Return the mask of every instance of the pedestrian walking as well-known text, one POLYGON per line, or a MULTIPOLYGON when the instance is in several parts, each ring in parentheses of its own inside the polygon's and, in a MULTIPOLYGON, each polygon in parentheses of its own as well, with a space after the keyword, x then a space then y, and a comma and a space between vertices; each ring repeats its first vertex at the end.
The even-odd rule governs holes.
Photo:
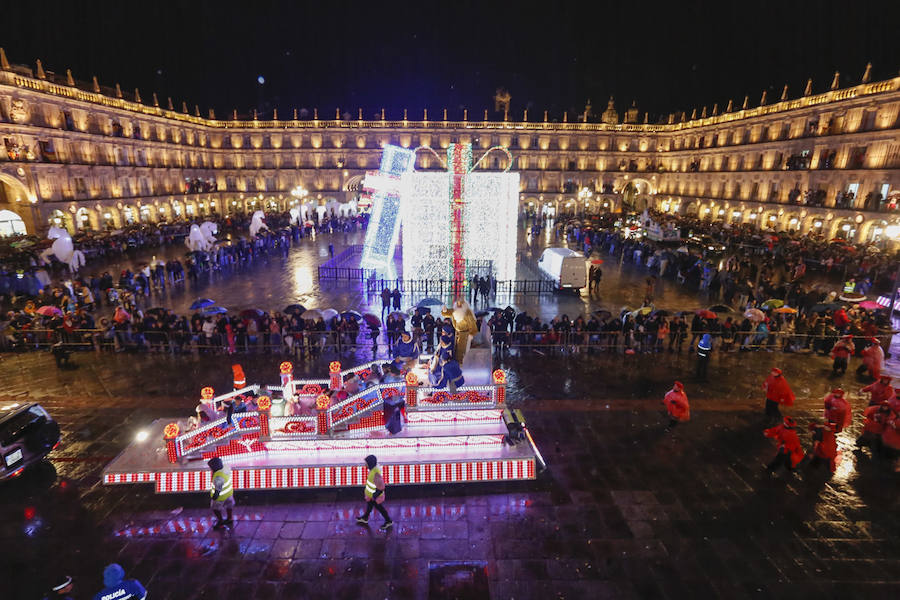
POLYGON ((710 333, 705 333, 702 337, 698 344, 697 348, 698 356, 697 354, 696 374, 697 378, 705 381, 707 377, 708 366, 712 349, 712 342, 710 333))
POLYGON ((816 443, 812 451, 806 455, 811 468, 816 468, 823 462, 827 464, 832 474, 836 471, 838 452, 835 434, 836 424, 831 422, 827 422, 824 424, 811 423, 809 427, 813 435, 813 439, 816 443))
POLYGON ((764 435, 775 440, 778 445, 778 451, 774 459, 766 466, 766 470, 773 474, 782 466, 790 472, 794 472, 795 467, 800 463, 804 456, 803 449, 796 431, 796 422, 789 416, 785 416, 782 423, 774 427, 765 430, 764 435))
POLYGON ((233 509, 235 505, 233 494, 232 473, 230 468, 224 465, 220 458, 214 457, 207 463, 212 472, 212 486, 210 491, 211 503, 211 508, 217 520, 214 526, 215 530, 233 526, 233 509), (222 509, 226 511, 227 518, 223 519, 222 509))
POLYGON ((881 372, 884 368, 884 352, 877 338, 871 337, 866 340, 871 344, 861 351, 863 362, 859 367, 856 372, 859 377, 867 371, 872 379, 876 381, 880 379, 881 372))
POLYGON ((365 456, 365 463, 368 469, 368 473, 365 486, 364 495, 367 505, 365 513, 357 518, 357 523, 364 525, 368 525, 368 519, 373 509, 376 509, 384 519, 384 522, 379 529, 382 531, 386 531, 393 526, 393 522, 390 518, 386 510, 383 506, 385 495, 385 483, 381 473, 381 469, 377 464, 377 458, 373 455, 365 456))
POLYGON ((824 399, 824 418, 826 423, 834 423, 834 433, 839 433, 844 429, 850 426, 852 419, 852 413, 850 405, 844 396, 844 390, 840 388, 834 388, 824 399))
POLYGON ((869 406, 875 406, 883 404, 889 404, 895 411, 900 412, 900 402, 896 397, 896 391, 891 383, 892 379, 889 375, 882 374, 878 381, 861 388, 860 393, 870 393, 869 406))
POLYGON ((847 335, 843 337, 834 344, 831 351, 831 355, 833 359, 832 376, 836 376, 843 375, 847 369, 850 356, 856 351, 852 340, 852 336, 847 335))
POLYGON ((381 291, 382 307, 382 311, 381 315, 382 321, 384 321, 386 313, 390 311, 392 292, 386 287, 381 291))
POLYGON ((794 394, 779 368, 772 368, 763 385, 766 395, 765 414, 768 420, 774 421, 781 418, 780 405, 788 406, 792 406, 795 398, 794 394))
POLYGON ((391 291, 391 296, 393 304, 393 310, 400 310, 401 306, 401 293, 396 286, 392 292, 391 291))
POLYGON ((690 411, 688 399, 681 382, 675 381, 671 390, 666 393, 663 401, 669 417, 669 422, 665 431, 669 431, 679 423, 690 421, 690 411))
POLYGON ((105 568, 103 572, 103 579, 104 589, 94 596, 94 600, 144 600, 147 596, 147 591, 140 582, 134 579, 125 579, 125 573, 123 568, 119 564, 113 563, 105 568))

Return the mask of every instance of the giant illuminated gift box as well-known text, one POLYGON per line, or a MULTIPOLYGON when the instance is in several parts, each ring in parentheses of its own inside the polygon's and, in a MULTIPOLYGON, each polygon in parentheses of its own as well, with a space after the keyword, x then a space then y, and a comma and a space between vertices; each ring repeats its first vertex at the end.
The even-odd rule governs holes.
MULTIPOLYGON (((469 279, 476 264, 480 275, 486 274, 484 267, 490 265, 493 276, 499 280, 515 279, 516 224, 519 184, 519 173, 475 171, 487 153, 473 166, 471 143, 448 145, 446 172, 414 172, 415 151, 388 145, 384 149, 381 172, 367 176, 364 186, 371 191, 373 208, 363 254, 362 267, 384 269, 390 263, 402 228, 403 274, 404 279, 461 281, 469 279)), ((511 166, 512 157, 503 149, 498 149, 506 153, 511 166)))

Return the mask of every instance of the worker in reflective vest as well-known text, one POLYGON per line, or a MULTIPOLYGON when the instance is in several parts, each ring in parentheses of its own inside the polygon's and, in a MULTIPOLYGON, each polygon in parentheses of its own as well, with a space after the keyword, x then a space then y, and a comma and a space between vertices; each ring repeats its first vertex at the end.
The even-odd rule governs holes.
POLYGON ((851 278, 844 283, 843 292, 846 293, 854 293, 856 288, 855 278, 851 278))
POLYGON ((365 463, 368 469, 368 473, 365 486, 364 496, 367 503, 367 507, 365 513, 357 518, 357 522, 362 525, 368 525, 368 519, 373 509, 377 509, 380 514, 384 518, 384 522, 380 528, 381 531, 386 531, 393 526, 393 522, 390 518, 386 510, 383 506, 385 485, 381 472, 381 468, 377 466, 377 459, 374 455, 370 455, 365 458, 365 463))
POLYGON ((208 461, 208 465, 213 472, 212 477, 212 484, 210 492, 211 500, 211 508, 217 520, 213 528, 218 529, 233 526, 233 509, 235 505, 233 494, 232 474, 230 468, 224 465, 220 458, 216 457, 208 461), (222 509, 226 510, 227 518, 223 520, 222 509))

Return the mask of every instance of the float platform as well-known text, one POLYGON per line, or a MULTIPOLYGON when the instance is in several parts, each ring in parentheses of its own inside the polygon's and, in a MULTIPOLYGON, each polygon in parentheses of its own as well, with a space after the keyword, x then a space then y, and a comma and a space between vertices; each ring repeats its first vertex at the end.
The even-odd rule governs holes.
POLYGON ((219 396, 212 396, 210 388, 204 388, 200 400, 214 406, 223 399, 242 394, 256 394, 258 406, 256 411, 235 413, 232 427, 223 417, 182 433, 185 421, 156 420, 148 427, 146 437, 129 445, 103 470, 103 484, 153 483, 157 493, 205 492, 211 488, 208 460, 216 455, 232 468, 234 488, 241 490, 312 488, 364 486, 367 471, 363 459, 368 454, 376 455, 388 485, 405 485, 534 479, 545 464, 524 423, 514 444, 504 417, 506 373, 484 369, 483 360, 472 360, 472 378, 483 385, 461 386, 454 393, 417 384, 425 374, 419 364, 400 382, 378 383, 360 390, 347 389, 347 380, 364 380, 371 375, 375 362, 342 371, 336 362, 331 365, 329 380, 292 380, 289 363, 281 364, 282 386, 250 386, 219 396), (384 426, 392 409, 401 399, 405 404, 403 429, 393 434, 384 426), (286 408, 290 404, 311 407, 298 416, 286 408))

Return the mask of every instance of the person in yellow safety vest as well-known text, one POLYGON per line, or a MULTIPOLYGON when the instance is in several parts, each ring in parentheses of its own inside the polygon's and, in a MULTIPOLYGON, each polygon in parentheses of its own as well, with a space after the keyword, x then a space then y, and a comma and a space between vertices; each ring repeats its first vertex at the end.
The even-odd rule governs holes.
POLYGON ((379 529, 382 531, 386 531, 393 526, 393 522, 390 518, 386 510, 382 505, 384 498, 385 483, 381 474, 381 468, 377 466, 377 459, 374 455, 370 455, 365 458, 365 464, 369 470, 367 476, 364 494, 367 504, 366 512, 361 516, 357 517, 357 523, 364 525, 368 525, 368 519, 373 509, 377 509, 384 519, 384 522, 379 529))
POLYGON ((212 477, 212 486, 210 491, 211 501, 211 508, 217 520, 213 528, 218 529, 233 526, 233 509, 235 505, 233 494, 232 473, 230 468, 224 465, 220 458, 215 457, 208 461, 208 465, 213 472, 212 477), (227 518, 223 520, 222 509, 227 510, 227 518))
POLYGON ((854 293, 856 289, 856 283, 855 278, 851 278, 845 282, 843 288, 843 293, 854 293))

